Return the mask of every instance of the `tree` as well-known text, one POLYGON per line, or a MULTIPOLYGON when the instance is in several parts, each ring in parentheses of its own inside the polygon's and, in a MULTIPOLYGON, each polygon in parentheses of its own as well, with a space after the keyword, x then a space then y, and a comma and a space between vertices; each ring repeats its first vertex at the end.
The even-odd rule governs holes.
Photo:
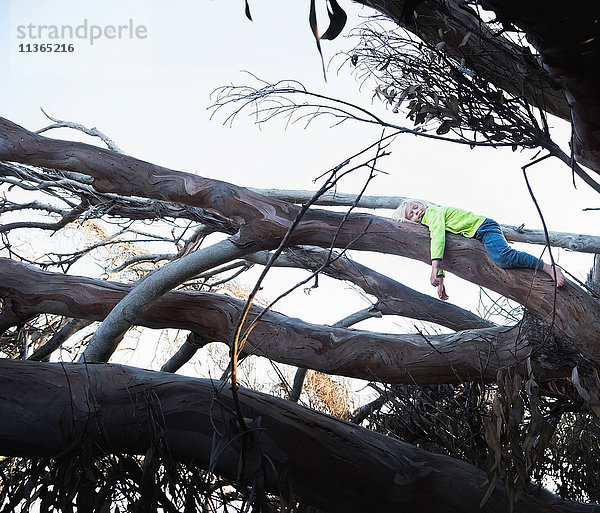
MULTIPOLYGON (((429 262, 427 229, 352 210, 366 198, 354 196, 346 213, 313 208, 343 175, 360 166, 372 169, 388 150, 383 140, 336 167, 315 195, 293 202, 227 183, 157 166, 109 149, 41 136, 6 120, 0 120, 0 175, 4 183, 36 194, 34 202, 4 200, 2 212, 37 210, 56 216, 57 222, 23 220, 2 226, 7 257, 0 260, 4 352, 14 357, 3 361, 2 430, 2 454, 18 456, 53 457, 131 453, 145 456, 137 471, 149 491, 157 453, 179 463, 191 463, 241 484, 241 497, 264 511, 272 494, 294 507, 299 502, 329 511, 387 510, 391 507, 472 511, 483 501, 485 510, 501 512, 515 503, 518 511, 554 510, 591 510, 593 506, 565 502, 529 486, 528 479, 552 431, 554 419, 565 410, 598 413, 598 293, 571 282, 557 290, 549 279, 524 271, 503 271, 492 264, 477 241, 448 236, 446 269, 526 306, 526 313, 516 326, 498 326, 474 314, 423 295, 347 258, 347 248, 399 255, 429 262), (487 408, 492 484, 485 489, 485 473, 473 465, 427 452, 278 399, 239 388, 235 363, 248 355, 263 355, 277 362, 389 384, 497 384, 498 392, 487 408), (197 288, 208 274, 233 268, 230 263, 294 266, 311 270, 310 280, 324 274, 352 282, 377 299, 373 307, 357 316, 400 315, 446 326, 456 333, 394 335, 347 329, 354 319, 334 327, 313 325, 252 304, 261 280, 246 302, 197 288), (133 254, 113 266, 112 274, 127 270, 120 283, 43 270, 52 267, 66 270, 93 247, 63 255, 49 253, 38 269, 10 241, 21 227, 57 231, 75 220, 88 223, 105 218, 123 227, 97 245, 121 244, 124 251, 135 220, 161 220, 172 225, 174 251, 158 254, 133 254), (224 342, 232 348, 231 386, 106 364, 131 325, 180 328, 191 332, 181 351, 188 353, 208 341, 224 342), (83 351, 81 364, 35 363, 90 321, 103 321, 83 351), (204 247, 205 236, 218 232, 229 237, 204 247), (147 274, 139 263, 169 262, 147 274), (48 350, 26 354, 34 338, 48 350), (457 483, 468 483, 460 497, 455 494, 457 483), (38 192, 49 193, 46 203, 38 201, 38 192), (56 405, 43 416, 40 411, 49 403, 56 405), (191 234, 186 225, 197 226, 191 234)), ((81 510, 99 505, 101 494, 87 470, 74 490, 81 510)), ((552 243, 598 253, 598 238, 549 233, 552 243)), ((529 117, 531 131, 523 119, 513 119, 512 128, 519 126, 532 142, 558 153, 529 117)), ((473 131, 487 134, 488 145, 502 143, 490 137, 501 132, 510 144, 524 144, 513 129, 476 126, 473 131)), ((175 491, 151 498, 166 509, 182 508, 175 491)), ((542 233, 524 234, 515 228, 506 235, 546 240, 542 233)), ((466 119, 456 115, 456 125, 447 128, 457 130, 466 119)), ((168 237, 146 233, 142 236, 164 241, 168 237)), ((13 498, 25 497, 24 488, 18 488, 13 498)), ((526 112, 529 98, 517 100, 526 112)), ((497 89, 509 89, 498 78, 497 89)), ((48 503, 58 505, 56 494, 48 503)))
POLYGON ((540 3, 532 0, 521 3, 518 7, 504 0, 492 0, 481 2, 465 2, 429 0, 418 2, 407 2, 400 0, 389 2, 372 1, 364 2, 359 2, 373 7, 414 33, 432 47, 442 44, 452 57, 459 61, 464 60, 467 68, 507 93, 524 98, 531 104, 549 113, 573 122, 573 151, 577 160, 594 171, 599 172, 598 142, 593 135, 599 120, 597 94, 600 76, 598 68, 598 29, 596 22, 599 8, 583 0, 570 5, 569 12, 566 16, 561 7, 547 9, 540 3), (516 43, 505 35, 511 32, 520 32, 539 54, 534 57, 528 44, 516 43), (488 8, 489 17, 480 11, 488 8))

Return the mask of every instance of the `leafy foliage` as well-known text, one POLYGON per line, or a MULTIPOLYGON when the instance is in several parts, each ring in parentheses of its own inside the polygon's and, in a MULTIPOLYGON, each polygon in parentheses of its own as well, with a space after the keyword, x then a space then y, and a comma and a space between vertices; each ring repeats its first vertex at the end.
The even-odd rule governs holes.
MULTIPOLYGON (((534 145, 549 137, 542 112, 540 121, 535 117, 531 108, 523 98, 511 95, 479 76, 469 68, 468 59, 457 60, 445 52, 444 31, 440 32, 441 42, 434 47, 430 47, 407 32, 396 27, 389 29, 372 20, 362 25, 354 34, 360 43, 346 56, 355 69, 355 73, 362 82, 372 78, 376 83, 374 97, 387 104, 394 113, 405 112, 407 118, 424 130, 433 125, 437 135, 451 134, 458 139, 475 143, 481 141, 525 146, 534 145)), ((467 32, 459 46, 464 45, 473 34, 467 32)))
POLYGON ((430 385, 426 386, 408 385, 397 385, 378 390, 387 399, 385 406, 371 415, 366 422, 367 427, 430 451, 458 458, 484 469, 488 450, 484 434, 484 421, 490 408, 489 399, 491 391, 477 383, 472 382, 459 385, 430 385))
POLYGON ((600 460, 600 420, 596 415, 589 413, 575 413, 569 412, 564 415, 557 427, 545 453, 535 477, 540 482, 543 474, 554 483, 557 491, 562 497, 575 501, 587 501, 600 502, 600 468, 598 464, 600 460))

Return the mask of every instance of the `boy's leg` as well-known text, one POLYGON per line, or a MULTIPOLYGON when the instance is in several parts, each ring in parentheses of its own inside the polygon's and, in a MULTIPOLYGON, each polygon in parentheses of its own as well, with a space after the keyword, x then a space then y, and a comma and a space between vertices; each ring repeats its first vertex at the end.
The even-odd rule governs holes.
POLYGON ((497 222, 490 219, 486 219, 479 229, 477 233, 479 237, 483 241, 485 249, 493 261, 500 267, 508 269, 513 268, 526 268, 543 270, 543 261, 525 252, 518 251, 510 247, 503 234, 497 222))
POLYGON ((509 246, 498 224, 494 221, 490 219, 486 219, 477 232, 477 238, 483 241, 485 249, 493 261, 499 266, 503 268, 528 268, 541 270, 547 274, 556 281, 556 285, 560 287, 564 285, 566 281, 565 277, 561 270, 558 266, 552 266, 533 256, 525 252, 517 251, 509 246))

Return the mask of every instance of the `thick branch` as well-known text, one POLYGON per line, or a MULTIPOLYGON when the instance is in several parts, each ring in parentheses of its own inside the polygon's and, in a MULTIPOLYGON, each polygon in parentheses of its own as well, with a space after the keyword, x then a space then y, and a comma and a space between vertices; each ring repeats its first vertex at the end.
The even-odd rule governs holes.
MULTIPOLYGON (((245 345, 245 352, 299 367, 308 367, 326 373, 393 383, 443 383, 473 380, 495 381, 498 369, 521 365, 526 357, 531 356, 537 380, 569 375, 576 363, 562 347, 555 347, 553 337, 546 338, 547 331, 499 327, 465 331, 455 334, 426 337, 420 334, 394 335, 311 324, 273 312, 267 312, 253 329, 245 345), (544 341, 544 350, 535 351, 535 344, 544 341)), ((6 259, 0 259, 0 274, 4 277, 0 286, 0 296, 12 301, 20 316, 49 313, 84 319, 102 320, 131 289, 129 285, 41 271, 6 259)), ((138 316, 136 323, 153 328, 173 328, 189 330, 211 341, 230 343, 243 302, 220 294, 174 291, 166 294, 138 316)), ((254 306, 250 313, 250 321, 262 310, 254 306)))
MULTIPOLYGON (((325 194, 315 202, 316 205, 329 206, 356 206, 361 208, 378 209, 395 209, 407 198, 400 196, 375 196, 363 195, 359 198, 355 195, 336 191, 325 194)), ((563 232, 554 232, 550 231, 548 236, 552 247, 560 247, 579 252, 600 253, 600 236, 563 232)), ((543 230, 528 229, 507 225, 500 225, 508 241, 545 245, 547 241, 543 230)), ((302 190, 257 189, 250 189, 265 196, 297 204, 306 203, 315 193, 311 191, 302 190)))
MULTIPOLYGON (((67 190, 83 199, 94 209, 93 216, 105 216, 134 220, 158 219, 173 218, 187 219, 207 225, 207 233, 211 230, 232 234, 237 233, 238 227, 228 219, 214 212, 191 206, 172 202, 142 198, 135 198, 123 196, 117 192, 109 193, 100 193, 91 186, 91 181, 87 175, 73 172, 64 172, 71 178, 64 179, 54 176, 56 188, 62 187, 68 182, 67 190)), ((52 182, 48 182, 48 177, 36 176, 36 169, 30 169, 14 164, 5 162, 0 164, 0 176, 15 177, 21 180, 21 184, 31 181, 33 190, 37 190, 41 181, 45 181, 47 188, 52 182)), ((32 202, 9 209, 42 209, 66 216, 66 211, 47 205, 42 205, 36 202, 32 202)), ((11 179, 11 183, 19 183, 15 180, 11 179)))
MULTIPOLYGON (((151 442, 145 433, 163 432, 162 442, 174 459, 193 462, 207 468, 215 449, 213 438, 221 439, 223 450, 216 460, 215 473, 251 484, 253 475, 246 466, 240 468, 240 439, 231 427, 235 422, 229 388, 215 382, 113 365, 52 364, 1 360, 0 365, 0 418, 0 454, 23 456, 55 456, 70 448, 73 441, 81 441, 108 453, 146 453, 151 442), (160 418, 161 430, 148 423, 160 418)), ((407 444, 277 398, 240 388, 239 395, 244 417, 260 422, 255 440, 261 452, 266 490, 277 495, 293 493, 305 503, 333 513, 408 511, 462 513, 507 511, 507 500, 501 488, 497 488, 480 511, 478 506, 485 492, 486 473, 468 464, 445 456, 435 455, 407 444)), ((544 491, 536 493, 533 489, 517 503, 516 511, 524 513, 541 511, 556 512, 593 511, 593 506, 567 503, 544 491)))
MULTIPOLYGON (((382 315, 380 312, 373 308, 367 308, 350 315, 333 324, 333 327, 342 327, 346 328, 364 320, 382 315)), ((289 391, 287 399, 291 401, 298 402, 301 394, 308 368, 298 368, 295 374, 292 387, 289 391)))
MULTIPOLYGON (((383 315, 396 315, 435 323, 456 330, 473 329, 493 326, 493 324, 470 312, 454 305, 421 293, 346 257, 315 247, 295 247, 288 250, 276 260, 276 265, 281 266, 306 268, 314 271, 322 268, 322 273, 336 279, 350 281, 367 293, 376 297, 378 302, 373 306, 383 315)), ((250 255, 248 259, 253 262, 265 264, 269 254, 261 252, 250 255)))
POLYGON ((569 119, 569 108, 564 94, 553 81, 549 73, 539 65, 529 51, 492 31, 469 6, 456 0, 427 0, 419 2, 411 2, 404 0, 353 0, 357 3, 370 6, 384 14, 404 28, 415 34, 433 47, 442 41, 446 43, 445 49, 455 60, 467 59, 467 66, 480 76, 502 89, 518 97, 524 96, 530 103, 564 119, 569 119), (469 31, 472 35, 464 42, 465 36, 469 31))

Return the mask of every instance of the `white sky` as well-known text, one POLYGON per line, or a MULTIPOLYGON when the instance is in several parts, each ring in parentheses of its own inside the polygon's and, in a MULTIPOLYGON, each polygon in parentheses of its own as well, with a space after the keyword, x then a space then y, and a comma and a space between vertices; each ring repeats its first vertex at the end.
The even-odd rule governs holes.
MULTIPOLYGON (((361 92, 346 67, 337 75, 335 65, 324 83, 320 62, 308 24, 309 0, 249 0, 254 22, 246 20, 243 1, 219 0, 106 0, 98 3, 75 0, 5 0, 0 3, 0 38, 3 75, 0 85, 2 116, 33 130, 49 124, 38 108, 42 107, 55 117, 97 127, 118 143, 128 154, 162 165, 244 185, 263 187, 314 189, 313 179, 378 137, 379 130, 351 124, 333 128, 320 120, 306 130, 298 124, 283 131, 281 122, 260 129, 245 117, 231 127, 222 126, 223 116, 209 120, 210 91, 227 83, 247 83, 250 79, 240 71, 247 70, 268 81, 295 78, 315 91, 358 103, 402 124, 403 116, 384 111, 379 105, 371 106, 372 87, 366 85, 361 92), (20 53, 18 45, 40 43, 32 38, 18 39, 18 25, 81 25, 83 21, 100 26, 128 24, 147 27, 146 39, 99 39, 91 46, 87 40, 74 40, 74 53, 20 53)), ((393 154, 378 166, 389 174, 377 176, 367 193, 413 196, 482 213, 503 223, 541 229, 541 224, 524 184, 521 168, 533 154, 498 150, 475 150, 403 136, 394 143, 393 154)), ((597 234, 598 212, 582 212, 582 208, 598 206, 598 197, 584 183, 573 189, 570 172, 563 164, 549 160, 530 169, 529 175, 550 230, 597 234)), ((309 297, 299 292, 289 305, 292 310, 303 300, 303 318, 315 322, 332 323, 367 304, 358 295, 345 293, 342 301, 332 302, 326 286, 309 297)), ((435 292, 428 284, 428 268, 421 264, 409 265, 391 257, 365 259, 376 269, 430 294, 435 292)), ((588 255, 581 257, 559 250, 558 261, 583 280, 592 260, 588 255)), ((447 280, 451 299, 473 300, 476 289, 463 287, 455 277, 447 280)), ((353 46, 349 39, 323 43, 326 62, 339 49, 353 46)), ((342 0, 350 15, 349 28, 368 11, 342 0)), ((565 148, 569 137, 568 127, 557 121, 557 141, 565 148)), ((358 193, 363 177, 343 182, 339 190, 358 193)), ((53 137, 77 137, 73 132, 52 132, 53 137)))

